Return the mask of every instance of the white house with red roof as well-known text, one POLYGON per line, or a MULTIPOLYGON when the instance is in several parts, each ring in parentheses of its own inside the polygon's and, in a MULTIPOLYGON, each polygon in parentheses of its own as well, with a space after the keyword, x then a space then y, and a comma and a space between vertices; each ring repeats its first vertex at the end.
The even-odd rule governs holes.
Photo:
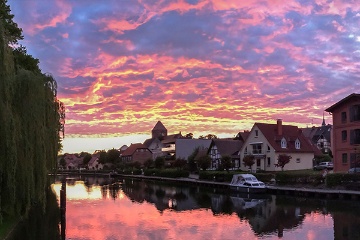
POLYGON ((311 169, 313 166, 313 160, 317 150, 304 135, 301 130, 301 129, 296 126, 287 125, 283 125, 281 119, 278 119, 276 124, 255 123, 252 128, 249 135, 242 146, 240 153, 241 169, 244 170, 248 170, 246 166, 242 163, 244 156, 249 155, 253 155, 255 159, 255 163, 252 167, 252 170, 277 171, 281 171, 281 167, 276 167, 278 156, 284 154, 291 156, 291 159, 289 163, 285 165, 284 170, 292 170, 311 169))

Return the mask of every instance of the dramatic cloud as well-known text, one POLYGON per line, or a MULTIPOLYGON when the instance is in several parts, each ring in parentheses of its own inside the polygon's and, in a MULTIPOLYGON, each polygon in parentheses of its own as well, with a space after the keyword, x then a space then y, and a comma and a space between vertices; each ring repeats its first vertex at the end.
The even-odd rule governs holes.
MULTIPOLYGON (((206 133, 233 136, 239 131, 251 128, 254 122, 272 122, 281 117, 285 123, 303 126, 321 123, 323 110, 342 98, 360 90, 360 5, 356 1, 324 0, 302 1, 292 0, 288 1, 270 0, 266 1, 172 0, 155 1, 151 0, 117 1, 75 1, 65 0, 37 1, 33 0, 21 1, 10 0, 9 3, 17 23, 23 28, 25 39, 23 43, 34 57, 39 58, 41 70, 52 74, 58 82, 60 98, 67 106, 67 136, 120 136, 148 133, 157 121, 161 120, 170 132, 193 132, 196 136, 206 133)), ((326 116, 326 121, 331 124, 331 116, 326 116)))

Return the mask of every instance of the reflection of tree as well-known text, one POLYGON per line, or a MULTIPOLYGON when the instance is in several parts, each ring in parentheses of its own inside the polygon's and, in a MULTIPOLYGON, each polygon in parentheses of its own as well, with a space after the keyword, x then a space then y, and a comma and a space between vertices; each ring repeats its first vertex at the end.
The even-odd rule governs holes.
POLYGON ((120 189, 120 185, 115 183, 110 185, 109 184, 109 189, 110 195, 113 200, 116 200, 118 196, 120 189))
POLYGON ((50 239, 60 239, 59 222, 60 224, 60 211, 56 197, 54 192, 49 188, 46 194, 46 200, 45 209, 38 204, 31 209, 29 213, 28 218, 22 220, 13 231, 11 238, 13 240, 22 240, 26 238, 27 240, 50 239))
POLYGON ((102 198, 105 199, 107 198, 108 189, 108 185, 105 185, 101 186, 101 188, 102 198))

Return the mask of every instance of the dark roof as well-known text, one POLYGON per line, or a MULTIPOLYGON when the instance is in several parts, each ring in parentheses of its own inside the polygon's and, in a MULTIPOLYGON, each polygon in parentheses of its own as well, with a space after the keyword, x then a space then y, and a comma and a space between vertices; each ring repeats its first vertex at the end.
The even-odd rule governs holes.
POLYGON ((305 137, 301 130, 296 126, 286 125, 282 125, 282 135, 278 135, 277 128, 277 124, 255 123, 255 124, 264 135, 267 140, 272 147, 278 152, 314 152, 312 145, 305 137), (287 142, 287 148, 281 148, 281 141, 284 137, 287 142), (300 149, 295 149, 295 142, 298 138, 300 142, 300 149))
POLYGON ((195 160, 197 161, 198 160, 202 157, 207 155, 208 154, 208 150, 206 149, 200 149, 194 159, 195 160))
POLYGON ((165 127, 161 122, 162 121, 158 121, 154 127, 153 130, 167 130, 165 127))
POLYGON ((143 144, 144 146, 148 148, 156 138, 149 138, 151 139, 146 139, 143 144))
POLYGON ((243 144, 243 141, 230 139, 213 139, 213 140, 209 149, 211 149, 212 146, 215 145, 222 156, 231 156, 237 154, 238 152, 241 148, 243 144))
POLYGON ((235 140, 240 140, 245 142, 247 138, 250 134, 250 131, 243 131, 245 132, 240 132, 236 135, 235 140))
POLYGON ((337 108, 351 99, 354 98, 360 99, 360 94, 353 93, 348 96, 342 99, 328 108, 326 109, 325 110, 325 111, 330 112, 332 112, 337 108))
POLYGON ((151 152, 144 144, 140 143, 134 143, 136 144, 132 144, 123 152, 122 156, 129 156, 133 155, 133 154, 136 150, 137 149, 147 149, 151 152))
POLYGON ((178 139, 182 137, 181 133, 177 133, 179 134, 175 134, 164 136, 161 142, 165 144, 168 143, 175 143, 176 139, 178 139))
POLYGON ((304 136, 311 140, 313 143, 317 143, 319 139, 323 137, 324 138, 328 141, 330 142, 331 140, 331 125, 326 125, 324 126, 308 128, 304 128, 300 129, 303 131, 304 136))

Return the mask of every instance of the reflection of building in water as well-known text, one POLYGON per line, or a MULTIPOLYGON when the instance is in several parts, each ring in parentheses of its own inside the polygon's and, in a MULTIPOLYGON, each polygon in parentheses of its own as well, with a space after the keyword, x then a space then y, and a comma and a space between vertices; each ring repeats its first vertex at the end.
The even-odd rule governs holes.
POLYGON ((351 215, 348 213, 341 213, 337 212, 333 214, 332 214, 334 222, 334 239, 343 239, 345 240, 360 239, 360 219, 359 215, 351 215))
POLYGON ((235 196, 217 195, 213 194, 211 200, 211 207, 214 213, 214 214, 225 213, 229 214, 236 213, 241 220, 247 220, 255 234, 261 235, 268 233, 278 233, 278 236, 282 236, 284 229, 291 229, 301 224, 304 218, 306 212, 300 208, 292 205, 288 206, 277 206, 276 197, 274 196, 269 196, 265 199, 257 199, 252 196, 235 196))
MULTIPOLYGON (((278 206, 279 203, 277 201, 276 196, 272 196, 270 200, 258 205, 259 207, 255 208, 256 211, 254 215, 250 216, 249 215, 243 216, 248 219, 251 226, 253 230, 256 234, 261 234, 278 232, 278 236, 282 236, 283 229, 291 229, 301 224, 305 218, 304 216, 307 212, 298 207, 291 205, 284 205, 278 206)), ((242 218, 241 216, 238 217, 242 218)))
POLYGON ((155 207, 160 211, 167 209, 174 209, 178 211, 190 210, 200 208, 196 200, 189 192, 189 188, 179 188, 168 186, 154 184, 150 182, 125 180, 122 188, 125 195, 126 195, 132 200, 140 203, 144 201, 155 204, 155 207))

